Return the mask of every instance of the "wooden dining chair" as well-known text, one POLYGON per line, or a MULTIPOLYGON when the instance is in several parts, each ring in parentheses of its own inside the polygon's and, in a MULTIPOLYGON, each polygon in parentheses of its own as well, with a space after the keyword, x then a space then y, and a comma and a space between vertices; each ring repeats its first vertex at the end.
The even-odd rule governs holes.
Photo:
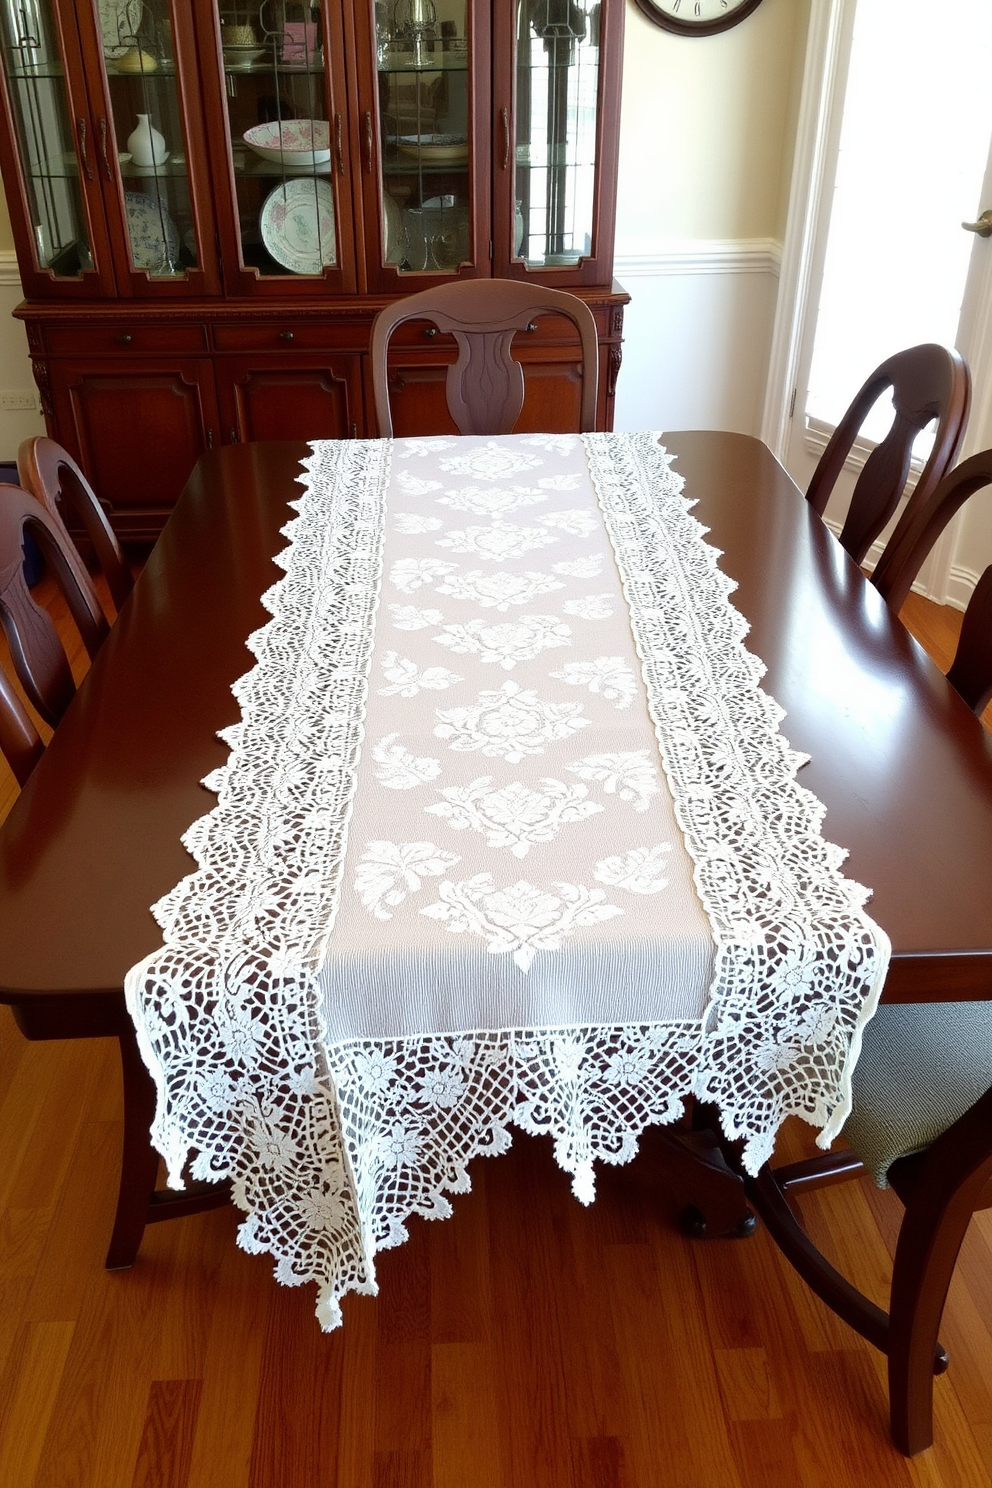
POLYGON ((17 452, 17 467, 20 484, 41 502, 53 516, 63 521, 68 517, 76 519, 83 529, 106 581, 115 607, 119 611, 134 584, 132 573, 100 501, 79 465, 64 447, 46 436, 36 436, 22 442, 17 452))
POLYGON ((864 383, 831 437, 808 486, 807 499, 821 517, 867 415, 882 396, 891 389, 895 417, 885 438, 871 451, 857 480, 839 541, 857 563, 862 563, 870 548, 897 509, 909 476, 914 439, 931 422, 936 421, 934 444, 908 503, 907 513, 913 514, 925 503, 958 454, 964 435, 970 406, 971 382, 968 366, 957 351, 930 342, 900 352, 885 360, 864 383))
POLYGON ((92 583, 82 568, 63 524, 26 491, 18 486, 0 485, 0 618, 9 646, 14 669, 30 703, 47 723, 55 728, 76 691, 68 658, 50 614, 34 599, 25 574, 24 545, 26 536, 32 537, 65 601, 91 661, 95 657, 110 628, 92 583))
POLYGON ((501 435, 511 433, 523 407, 525 389, 523 367, 511 356, 511 344, 518 333, 534 333, 537 317, 550 313, 570 318, 579 334, 583 378, 578 432, 595 429, 598 387, 598 340, 595 321, 589 308, 574 295, 517 280, 478 279, 453 281, 398 300, 382 309, 374 322, 370 347, 376 417, 380 437, 393 437, 387 360, 390 338, 397 327, 409 321, 430 321, 429 337, 440 331, 453 336, 458 349, 457 360, 448 367, 445 390, 448 411, 461 434, 501 435))
MULTIPOLYGON (((852 1079, 853 1110, 842 1132, 849 1148, 782 1167, 767 1166, 745 1185, 753 1206, 788 1259, 828 1306, 888 1356, 891 1432, 896 1445, 909 1456, 932 1444, 932 1378, 949 1363, 937 1336, 949 1284, 971 1214, 992 1205, 992 1002, 938 1003, 881 1005, 864 1031, 862 1051, 852 1079), (790 1196, 866 1172, 894 1188, 905 1206, 896 1249, 888 1314, 873 1304, 840 1275, 813 1244, 790 1205, 790 1196)), ((992 483, 992 449, 966 459, 942 479, 925 502, 898 525, 872 577, 889 604, 898 611, 934 542, 969 496, 992 483)), ((975 713, 981 714, 992 698, 992 565, 984 571, 969 603, 948 679, 975 713)))
MULTIPOLYGON (((900 521, 871 578, 891 608, 898 611, 907 598, 913 582, 936 541, 967 499, 992 483, 992 448, 971 456, 946 475, 923 505, 900 521)), ((957 651, 947 677, 972 709, 981 715, 992 696, 992 572, 986 569, 974 591, 964 617, 957 651)))
POLYGON ((955 656, 947 675, 950 682, 973 710, 980 716, 992 701, 992 564, 981 575, 966 609, 955 656))
POLYGON ((951 1276, 972 1214, 992 1204, 992 1004, 971 1003, 883 1004, 864 1031, 863 1049, 853 1077, 853 1111, 842 1132, 851 1148, 786 1166, 767 1166, 745 1183, 751 1203, 787 1259, 824 1303, 887 1356, 891 1431, 894 1444, 907 1456, 931 1446, 933 1375, 945 1371, 949 1360, 937 1337, 951 1276), (866 1172, 894 1189, 905 1206, 895 1252, 888 1314, 869 1300, 832 1266, 805 1232, 789 1200, 797 1194, 866 1172))
POLYGON ((980 489, 992 483, 992 448, 969 457, 944 476, 925 500, 904 513, 872 575, 872 581, 893 610, 898 611, 904 602, 921 567, 940 535, 965 502, 980 489))
MULTIPOLYGON (((31 704, 52 728, 58 724, 76 690, 66 651, 54 620, 33 596, 25 575, 24 539, 31 535, 92 661, 110 629, 92 583, 61 520, 21 487, 0 484, 0 622, 7 637, 15 672, 31 704)), ((121 1047, 124 1098, 124 1136, 118 1202, 106 1263, 109 1270, 133 1265, 147 1223, 198 1213, 230 1201, 230 1184, 196 1182, 179 1191, 158 1187, 159 1157, 148 1138, 156 1103, 155 1090, 137 1045, 132 1025, 121 1000, 119 1012, 108 1016, 106 997, 97 996, 92 1007, 83 998, 68 1027, 60 1025, 59 1037, 117 1036, 121 1047)), ((44 743, 28 712, 5 673, 0 668, 0 746, 21 786, 44 752, 44 743)), ((25 1031, 30 1038, 55 1036, 36 1028, 25 1031)))
POLYGON ((44 752, 44 741, 5 672, 0 668, 0 750, 7 761, 19 786, 23 787, 44 752))

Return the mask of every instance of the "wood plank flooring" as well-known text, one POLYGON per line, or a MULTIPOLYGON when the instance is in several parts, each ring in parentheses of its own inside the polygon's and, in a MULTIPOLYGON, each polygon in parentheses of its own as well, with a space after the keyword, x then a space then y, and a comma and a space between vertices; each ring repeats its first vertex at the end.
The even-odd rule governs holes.
MULTIPOLYGON (((942 1336, 953 1362, 936 1384, 936 1446, 909 1463, 888 1444, 884 1361, 810 1295, 761 1231, 748 1241, 690 1243, 677 1232, 648 1134, 635 1163, 601 1173, 596 1204, 580 1207, 544 1141, 518 1136, 508 1156, 474 1164, 472 1193, 455 1197, 453 1220, 412 1223, 409 1243, 378 1258, 379 1298, 346 1298, 344 1329, 322 1336, 313 1318, 313 1292, 276 1285, 268 1262, 236 1248, 237 1214, 225 1209, 150 1228, 133 1271, 108 1275, 102 1265, 113 1213, 120 1137, 119 1079, 113 1043, 28 1044, 0 1008, 0 1488, 644 1488, 865 1488, 865 1484, 968 1488, 992 1482, 992 1213, 975 1219, 954 1281, 942 1336)), ((854 1182, 808 1197, 804 1207, 811 1230, 860 1284, 884 1303, 899 1206, 894 1196, 854 1182)), ((945 664, 959 617, 913 599, 905 618, 945 664)), ((783 1135, 782 1151, 794 1156, 810 1148, 809 1133, 797 1123, 783 1135)))

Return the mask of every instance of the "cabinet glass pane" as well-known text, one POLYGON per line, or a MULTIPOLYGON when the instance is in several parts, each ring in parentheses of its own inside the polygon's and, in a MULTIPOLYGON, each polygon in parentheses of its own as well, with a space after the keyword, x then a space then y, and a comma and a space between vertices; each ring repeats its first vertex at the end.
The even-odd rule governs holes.
POLYGON ((601 3, 585 5, 578 0, 520 0, 517 25, 516 194, 515 253, 534 267, 574 265, 591 252, 595 175, 601 3))
POLYGON ((469 58, 465 0, 379 0, 375 4, 380 114, 383 149, 381 178, 386 261, 405 272, 454 272, 470 253, 469 104, 469 58))
POLYGON ((238 4, 223 0, 219 5, 229 127, 237 195, 237 209, 243 262, 266 276, 317 275, 338 262, 332 157, 340 142, 332 137, 324 64, 322 25, 318 6, 278 0, 238 4))
POLYGON ((169 0, 99 0, 98 11, 111 109, 111 141, 108 147, 116 150, 124 189, 124 208, 132 265, 156 278, 180 277, 199 262, 173 51, 169 0))
POLYGON ((4 0, 0 12, 0 41, 38 261, 58 277, 76 277, 93 266, 82 204, 80 172, 65 87, 64 72, 49 0, 4 0))

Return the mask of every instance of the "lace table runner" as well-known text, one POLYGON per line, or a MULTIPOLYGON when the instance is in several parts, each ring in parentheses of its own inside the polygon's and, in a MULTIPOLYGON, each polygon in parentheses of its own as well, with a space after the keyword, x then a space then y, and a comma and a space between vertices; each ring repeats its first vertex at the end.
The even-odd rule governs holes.
POLYGON ((127 1001, 160 1096, 153 1136, 177 1185, 190 1156, 195 1178, 232 1178, 244 1248, 273 1253, 282 1282, 317 1281, 321 1325, 335 1326, 346 1290, 375 1291, 374 1252, 404 1239, 409 1215, 445 1216, 474 1156, 506 1150, 511 1125, 549 1135, 579 1199, 593 1198, 593 1161, 628 1161, 646 1124, 673 1121, 690 1094, 715 1103, 752 1172, 769 1156, 782 1119, 801 1114, 830 1142, 848 1113, 850 1073, 887 970, 888 941, 862 910, 868 892, 840 874, 844 853, 821 838, 822 805, 794 779, 802 762, 777 729, 783 712, 758 686, 764 667, 742 645, 747 626, 656 434, 315 443, 280 563, 287 575, 263 598, 274 618, 248 642, 258 664, 235 686, 243 720, 225 733, 231 759, 205 782, 220 799, 183 839, 200 867, 154 907, 166 944, 128 974, 127 1001))

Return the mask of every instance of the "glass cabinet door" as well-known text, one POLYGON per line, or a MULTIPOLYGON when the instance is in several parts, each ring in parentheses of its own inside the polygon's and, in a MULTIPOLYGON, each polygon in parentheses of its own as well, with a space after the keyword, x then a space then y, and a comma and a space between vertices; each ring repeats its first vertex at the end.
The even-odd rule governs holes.
POLYGON ((617 108, 622 47, 623 0, 498 0, 507 21, 494 30, 497 48, 508 60, 497 67, 505 97, 497 84, 494 106, 497 134, 511 121, 509 150, 497 151, 494 208, 495 226, 494 271, 524 276, 532 273, 564 286, 609 282, 612 272, 612 239, 615 205, 617 108))
POLYGON ((596 162, 600 3, 585 6, 578 0, 519 0, 517 19, 514 252, 531 268, 574 266, 591 253, 596 162))
POLYGON ((336 291, 355 289, 350 201, 345 186, 348 166, 343 105, 345 95, 343 34, 337 13, 329 22, 319 5, 288 0, 213 0, 222 64, 221 126, 229 146, 234 201, 225 244, 225 260, 238 264, 227 283, 246 292, 279 295, 313 293, 315 280, 336 291))
MULTIPOLYGON (((19 188, 31 237, 30 253, 21 253, 22 264, 33 259, 45 293, 111 294, 114 287, 96 168, 97 144, 90 124, 74 25, 63 38, 51 0, 0 0, 0 45, 5 88, 14 130, 14 158, 5 162, 7 190, 13 204, 15 190, 19 188), (77 82, 75 94, 66 57, 66 46, 74 63, 77 82)), ((19 213, 11 213, 16 230, 21 225, 19 213)))
POLYGON ((218 285, 205 189, 197 202, 193 178, 207 176, 200 132, 183 106, 179 73, 186 72, 185 88, 196 95, 195 44, 182 5, 175 17, 169 0, 97 0, 96 19, 106 87, 107 119, 95 99, 97 167, 104 180, 112 220, 123 219, 122 264, 117 275, 123 292, 143 293, 181 289, 188 293, 217 292, 218 285))
POLYGON ((375 7, 381 138, 382 198, 386 261, 403 273, 453 273, 469 256, 470 185, 469 181, 468 43, 465 0, 394 0, 379 0, 375 7))
MULTIPOLYGON (((370 264, 370 279, 395 290, 407 275, 445 276, 479 272, 474 264, 481 251, 488 267, 489 168, 486 129, 489 120, 479 108, 488 91, 488 55, 480 69, 473 55, 475 47, 489 44, 477 34, 481 7, 464 0, 374 0, 374 35, 379 143, 378 201, 365 207, 370 218, 379 220, 379 265, 370 264), (475 161, 483 160, 484 205, 480 208, 475 161), (481 135, 476 123, 480 115, 486 121, 481 135)), ((406 284, 407 291, 421 287, 422 282, 406 284)))

